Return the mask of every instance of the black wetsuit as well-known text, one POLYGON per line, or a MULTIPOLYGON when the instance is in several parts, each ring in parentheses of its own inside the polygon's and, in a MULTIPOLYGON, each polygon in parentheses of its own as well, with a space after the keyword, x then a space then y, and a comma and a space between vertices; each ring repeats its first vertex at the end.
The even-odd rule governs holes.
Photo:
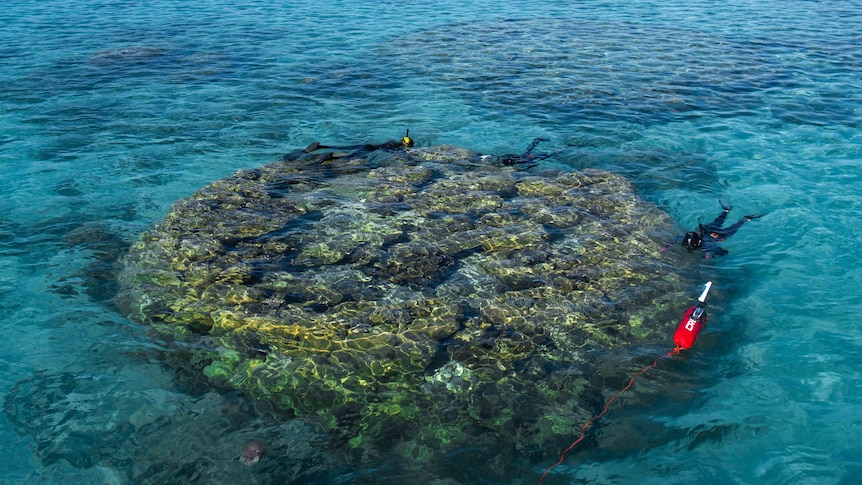
POLYGON ((532 153, 538 144, 544 141, 549 141, 545 138, 534 138, 531 143, 523 154, 506 154, 496 157, 496 160, 504 166, 518 166, 524 169, 529 169, 538 165, 536 162, 553 157, 564 151, 567 147, 548 153, 532 153))
POLYGON ((735 234, 742 225, 750 219, 748 216, 725 228, 722 227, 730 211, 726 210, 720 214, 710 223, 703 228, 703 241, 701 250, 705 252, 705 257, 709 258, 713 256, 723 256, 729 253, 727 250, 719 246, 719 243, 735 234))
POLYGON ((391 151, 399 149, 410 148, 414 146, 414 142, 409 136, 409 130, 408 134, 400 140, 391 140, 378 145, 370 144, 346 146, 330 146, 322 145, 318 142, 313 142, 304 149, 286 154, 282 157, 284 162, 290 162, 303 160, 315 163, 323 163, 338 159, 349 159, 365 156, 369 153, 379 150, 391 151))
MULTIPOLYGON (((729 252, 718 244, 736 233, 746 222, 762 216, 763 214, 747 215, 735 223, 727 227, 722 227, 732 207, 722 205, 724 210, 711 222, 705 226, 700 225, 696 233, 692 232, 687 234, 683 241, 683 245, 690 250, 699 249, 705 253, 704 257, 709 258, 726 255, 729 252), (695 245, 691 244, 692 239, 688 235, 695 234, 701 238, 701 242, 695 245)), ((696 243, 697 238, 693 239, 696 243)))

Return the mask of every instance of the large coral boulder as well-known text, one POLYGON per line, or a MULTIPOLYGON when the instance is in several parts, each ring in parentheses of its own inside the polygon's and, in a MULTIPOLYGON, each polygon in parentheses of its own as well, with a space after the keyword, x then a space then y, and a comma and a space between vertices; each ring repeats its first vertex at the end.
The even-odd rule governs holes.
POLYGON ((657 258, 673 228, 666 214, 639 198, 628 180, 607 172, 504 167, 494 159, 450 146, 415 149, 299 152, 261 168, 241 171, 175 204, 166 218, 138 240, 125 260, 121 305, 133 318, 179 340, 194 343, 191 360, 213 384, 240 389, 331 430, 338 430, 352 447, 366 451, 385 445, 419 461, 486 431, 517 447, 537 449, 555 432, 568 437, 602 402, 600 391, 589 380, 591 355, 644 344, 663 345, 672 329, 677 303, 691 285, 678 269, 657 258))

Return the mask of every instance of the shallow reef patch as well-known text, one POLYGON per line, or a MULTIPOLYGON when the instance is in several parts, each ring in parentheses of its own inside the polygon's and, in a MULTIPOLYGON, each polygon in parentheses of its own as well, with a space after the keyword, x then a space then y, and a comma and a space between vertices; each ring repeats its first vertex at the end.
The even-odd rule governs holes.
POLYGON ((455 147, 439 146, 412 149, 296 152, 275 163, 237 173, 175 203, 166 218, 135 242, 124 262, 118 303, 130 317, 180 341, 193 342, 190 362, 214 385, 244 390, 343 438, 346 446, 365 458, 391 448, 417 460, 463 445, 480 433, 492 433, 506 446, 528 450, 557 445, 552 437, 577 429, 601 401, 602 389, 588 378, 593 354, 664 342, 674 323, 675 303, 691 285, 683 270, 659 259, 661 245, 672 237, 673 225, 666 214, 639 198, 629 180, 608 172, 505 167, 492 158, 455 147))

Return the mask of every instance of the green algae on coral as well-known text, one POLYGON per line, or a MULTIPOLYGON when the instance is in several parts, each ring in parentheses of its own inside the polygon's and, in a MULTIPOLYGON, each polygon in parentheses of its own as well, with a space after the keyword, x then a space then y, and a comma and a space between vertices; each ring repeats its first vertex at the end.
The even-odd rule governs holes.
POLYGON ((124 260, 122 305, 133 318, 177 339, 201 339, 193 360, 213 384, 237 388, 343 434, 351 448, 367 452, 394 440, 406 456, 426 461, 432 452, 463 444, 472 434, 489 431, 512 446, 534 449, 555 433, 568 433, 592 413, 599 390, 586 378, 591 353, 665 341, 673 323, 673 303, 689 285, 680 270, 656 259, 672 227, 666 214, 640 199, 625 178, 595 170, 578 172, 535 168, 519 171, 497 165, 492 158, 449 146, 365 152, 338 158, 325 153, 296 153, 281 162, 239 172, 176 203, 165 219, 141 237, 124 260))

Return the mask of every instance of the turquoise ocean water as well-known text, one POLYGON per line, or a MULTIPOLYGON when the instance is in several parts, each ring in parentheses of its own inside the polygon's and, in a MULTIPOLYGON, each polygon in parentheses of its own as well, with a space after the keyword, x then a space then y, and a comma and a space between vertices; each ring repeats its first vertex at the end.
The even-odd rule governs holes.
MULTIPOLYGON (((293 423, 282 423, 237 396, 184 386, 158 362, 159 348, 149 333, 113 309, 112 264, 138 235, 164 217, 173 202, 239 169, 263 165, 312 142, 354 144, 398 138, 407 127, 419 145, 452 144, 487 153, 521 152, 533 137, 548 137, 547 149, 566 148, 549 163, 610 170, 631 178, 644 198, 667 210, 683 231, 719 213, 719 199, 735 206, 730 218, 766 213, 725 243, 729 256, 702 261, 704 273, 715 274, 709 329, 670 375, 664 363, 641 378, 545 483, 668 483, 849 484, 862 482, 862 253, 858 249, 862 229, 862 1, 547 1, 402 2, 380 1, 224 1, 19 0, 0 9, 0 372, 0 450, 0 483, 532 483, 559 457, 511 456, 501 464, 480 447, 453 454, 443 466, 422 468, 383 455, 378 466, 353 467, 293 423), (251 468, 236 460, 243 443, 265 432, 296 436, 291 447, 251 468)), ((695 258, 676 248, 658 257, 695 258)))

